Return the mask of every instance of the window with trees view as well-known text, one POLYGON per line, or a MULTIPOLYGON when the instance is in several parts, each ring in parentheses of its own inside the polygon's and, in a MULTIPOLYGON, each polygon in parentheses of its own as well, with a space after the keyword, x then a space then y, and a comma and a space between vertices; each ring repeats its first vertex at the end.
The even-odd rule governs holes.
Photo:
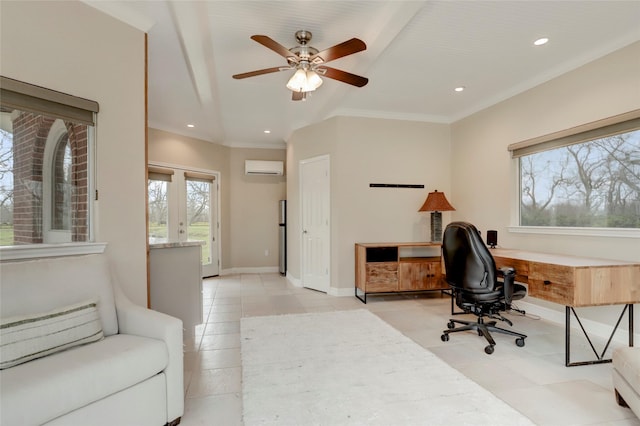
POLYGON ((640 228, 640 131, 635 119, 622 125, 625 130, 612 133, 604 130, 596 133, 605 133, 605 135, 579 142, 551 141, 552 149, 539 149, 534 153, 523 155, 513 154, 519 157, 520 183, 520 226, 533 226, 605 228, 640 228))

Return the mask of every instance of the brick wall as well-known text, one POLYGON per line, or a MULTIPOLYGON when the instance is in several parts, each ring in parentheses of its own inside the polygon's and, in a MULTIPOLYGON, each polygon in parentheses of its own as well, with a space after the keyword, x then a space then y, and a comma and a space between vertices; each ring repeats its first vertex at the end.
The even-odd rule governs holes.
MULTIPOLYGON (((23 112, 16 117, 13 122, 14 190, 14 244, 34 244, 44 242, 43 229, 43 166, 45 146, 52 125, 55 119, 36 114, 23 112)), ((88 220, 87 187, 88 183, 87 126, 65 122, 71 150, 72 163, 71 172, 71 197, 66 198, 71 205, 71 229, 72 241, 88 241, 88 220)), ((54 155, 57 161, 52 167, 60 169, 64 157, 54 155)), ((54 185, 54 191, 62 191, 61 185, 54 185)), ((54 194, 53 200, 65 198, 54 194)), ((52 205, 59 210, 62 206, 55 206, 55 200, 52 205)), ((45 184, 51 184, 47 178, 45 184)))

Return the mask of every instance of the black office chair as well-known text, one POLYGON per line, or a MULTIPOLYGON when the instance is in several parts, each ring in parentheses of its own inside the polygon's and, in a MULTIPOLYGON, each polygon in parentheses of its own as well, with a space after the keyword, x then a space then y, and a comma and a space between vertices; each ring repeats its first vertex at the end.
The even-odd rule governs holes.
POLYGON ((474 225, 464 222, 452 222, 445 229, 443 239, 442 248, 446 271, 446 279, 452 290, 452 295, 455 299, 456 305, 466 313, 474 313, 477 317, 477 322, 451 319, 441 337, 442 341, 448 341, 450 333, 468 330, 476 330, 479 336, 484 336, 489 344, 484 350, 488 354, 493 354, 496 343, 489 332, 496 332, 516 336, 515 344, 520 347, 524 346, 526 335, 496 326, 496 321, 485 322, 485 317, 505 322, 512 326, 512 322, 499 313, 511 309, 511 301, 523 298, 526 294, 526 288, 514 282, 516 271, 512 268, 496 269, 495 261, 474 225), (455 324, 461 324, 461 327, 455 328, 455 324), (502 281, 498 281, 498 276, 503 277, 502 281))

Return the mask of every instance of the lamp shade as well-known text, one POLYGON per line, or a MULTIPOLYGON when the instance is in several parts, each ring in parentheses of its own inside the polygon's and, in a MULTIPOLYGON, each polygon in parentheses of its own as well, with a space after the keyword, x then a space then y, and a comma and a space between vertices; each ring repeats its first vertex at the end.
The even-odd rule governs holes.
POLYGON ((306 76, 307 74, 307 81, 308 87, 312 87, 311 91, 316 89, 321 85, 322 85, 323 81, 318 74, 314 71, 307 71, 306 76))
POLYGON ((290 90, 300 92, 306 84, 306 71, 303 69, 298 69, 290 79, 286 85, 290 90))
POLYGON ((445 196, 444 192, 438 192, 436 189, 434 192, 430 192, 427 197, 425 201, 419 211, 455 211, 455 209, 448 201, 445 196))
POLYGON ((294 74, 287 83, 286 87, 291 90, 297 92, 308 92, 316 90, 323 82, 322 80, 316 72, 311 70, 306 70, 300 67, 294 74))

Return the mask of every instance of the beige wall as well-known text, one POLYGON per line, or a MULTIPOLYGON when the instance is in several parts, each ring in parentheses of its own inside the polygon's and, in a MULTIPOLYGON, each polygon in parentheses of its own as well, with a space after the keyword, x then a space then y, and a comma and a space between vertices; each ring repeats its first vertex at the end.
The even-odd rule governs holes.
POLYGON ((244 176, 244 159, 273 160, 285 160, 285 151, 276 149, 255 149, 231 148, 201 140, 150 128, 149 133, 149 161, 220 172, 220 202, 221 272, 260 270, 277 270, 278 262, 278 201, 286 197, 286 177, 266 176, 244 176))
POLYGON ((268 268, 278 268, 278 201, 286 198, 286 188, 287 176, 245 176, 245 160, 277 160, 284 161, 286 153, 284 149, 249 149, 233 148, 231 152, 230 160, 231 210, 231 225, 232 245, 230 251, 231 267, 241 271, 254 269, 261 270, 268 268))
POLYGON ((95 206, 94 229, 97 241, 109 243, 106 252, 125 291, 136 303, 146 306, 147 293, 145 203, 146 181, 144 174, 145 152, 144 79, 145 37, 143 33, 80 2, 2 2, 0 29, 0 73, 4 76, 96 101, 99 105, 97 132, 97 165, 96 170, 99 199, 95 206))
MULTIPOLYGON (((295 132, 288 144, 288 174, 287 197, 289 201, 289 242, 290 250, 288 272, 293 279, 300 279, 300 248, 299 181, 298 166, 300 161, 320 155, 329 155, 331 172, 331 287, 334 294, 348 294, 353 291, 355 271, 354 244, 358 242, 402 241, 426 241, 430 239, 429 214, 418 212, 429 191, 437 190, 450 194, 450 166, 449 125, 406 121, 337 117, 295 132), (425 189, 391 188, 370 188, 369 183, 423 184, 425 189)), ((449 201, 455 206, 456 200, 449 197, 449 201)), ((448 214, 443 214, 444 221, 448 220, 448 214)))
POLYGON ((452 152, 451 175, 456 211, 452 218, 472 221, 481 229, 498 229, 501 246, 563 253, 604 257, 640 261, 637 239, 621 238, 539 235, 538 236, 509 233, 511 207, 517 194, 514 190, 516 161, 511 159, 507 149, 508 144, 554 132, 640 108, 640 42, 630 46, 501 103, 457 122, 452 125, 452 152))
MULTIPOLYGON (((499 244, 504 247, 516 247, 524 249, 636 261, 640 261, 640 246, 637 239, 629 238, 519 234, 508 232, 507 227, 512 224, 510 213, 517 197, 516 162, 510 158, 507 147, 511 143, 554 132, 640 108, 640 43, 634 44, 501 103, 457 122, 452 125, 452 153, 451 170, 453 203, 458 210, 452 214, 454 219, 474 222, 481 230, 498 229, 499 244)), ((605 310, 592 310, 588 314, 595 318, 609 313, 605 310)))

